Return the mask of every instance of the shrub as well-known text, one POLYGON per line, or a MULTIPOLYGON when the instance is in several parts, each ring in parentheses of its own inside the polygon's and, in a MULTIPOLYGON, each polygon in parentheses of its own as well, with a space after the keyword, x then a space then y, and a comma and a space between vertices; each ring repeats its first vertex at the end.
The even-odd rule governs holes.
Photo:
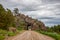
POLYGON ((5 30, 0 29, 0 40, 4 40, 5 36, 7 33, 7 31, 5 30))
POLYGON ((16 33, 8 31, 10 32, 6 33, 9 35, 7 36, 12 36, 16 35, 16 33))
POLYGON ((7 31, 5 30, 0 29, 0 35, 1 35, 5 36, 7 33, 7 31))
POLYGON ((0 35, 0 40, 4 40, 5 36, 0 35))
POLYGON ((56 39, 56 40, 60 40, 60 35, 56 33, 51 32, 39 31, 41 33, 52 37, 56 39))

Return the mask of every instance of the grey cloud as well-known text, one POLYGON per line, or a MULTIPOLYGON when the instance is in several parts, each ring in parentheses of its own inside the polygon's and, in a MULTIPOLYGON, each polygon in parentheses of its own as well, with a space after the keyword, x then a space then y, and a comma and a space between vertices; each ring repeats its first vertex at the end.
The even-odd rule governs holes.
MULTIPOLYGON (((16 7, 19 8, 20 11, 23 12, 23 14, 25 14, 28 15, 34 18, 40 19, 43 20, 44 23, 48 25, 50 24, 54 25, 54 24, 60 24, 60 21, 59 20, 60 20, 60 18, 57 18, 60 17, 60 0, 33 0, 32 2, 25 2, 25 1, 19 0, 19 2, 12 2, 11 0, 0 0, 0 4, 2 4, 5 8, 9 8, 9 9, 13 10, 14 8, 16 8, 16 7), (44 20, 48 20, 48 21, 44 21, 44 20), (49 12, 46 12, 46 11, 49 11, 49 12), (46 14, 46 15, 43 15, 43 14, 46 14), (41 15, 39 15, 40 13, 41 15), (50 16, 49 14, 51 14, 50 16), (52 17, 53 15, 54 17, 52 17), (47 16, 48 13, 48 16, 47 16), (50 13, 50 12, 52 12, 50 13), (57 17, 57 16, 59 16, 57 17), (37 11, 37 12, 36 11, 37 11)), ((27 0, 30 1, 30 0, 27 0)))
POLYGON ((46 26, 52 26, 60 24, 60 19, 46 19, 48 20, 44 19, 39 19, 44 22, 46 26))
POLYGON ((42 0, 43 3, 48 4, 59 3, 60 3, 60 0, 42 0))
POLYGON ((54 24, 60 24, 60 20, 50 20, 52 21, 48 21, 45 23, 54 24))
POLYGON ((60 16, 60 12, 58 13, 55 14, 60 16))
POLYGON ((54 19, 56 17, 38 17, 38 19, 54 19))

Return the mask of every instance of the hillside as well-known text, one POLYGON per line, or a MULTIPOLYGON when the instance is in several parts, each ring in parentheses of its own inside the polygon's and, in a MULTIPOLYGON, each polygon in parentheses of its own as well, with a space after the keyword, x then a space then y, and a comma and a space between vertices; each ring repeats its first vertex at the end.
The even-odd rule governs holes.
POLYGON ((28 16, 23 15, 25 14, 18 13, 20 14, 15 15, 16 19, 16 24, 17 22, 16 26, 22 26, 18 23, 22 23, 20 22, 24 23, 21 25, 24 25, 24 29, 28 30, 29 28, 33 30, 45 30, 46 28, 44 23, 35 19, 32 18, 28 16))

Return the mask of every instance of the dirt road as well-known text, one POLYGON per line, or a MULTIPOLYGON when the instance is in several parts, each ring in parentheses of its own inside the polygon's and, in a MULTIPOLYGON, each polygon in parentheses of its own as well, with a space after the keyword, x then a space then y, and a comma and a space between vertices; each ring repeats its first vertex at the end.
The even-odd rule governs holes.
POLYGON ((45 35, 38 33, 34 31, 25 31, 25 32, 17 36, 12 39, 9 40, 54 40, 54 39, 45 35))

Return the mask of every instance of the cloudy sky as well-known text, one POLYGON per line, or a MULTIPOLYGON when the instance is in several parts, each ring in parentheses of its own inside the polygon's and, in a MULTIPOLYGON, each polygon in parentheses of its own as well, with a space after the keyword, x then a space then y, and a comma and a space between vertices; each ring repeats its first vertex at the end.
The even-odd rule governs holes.
POLYGON ((33 18, 40 20, 44 22, 46 26, 51 26, 55 25, 60 24, 60 0, 0 0, 0 4, 1 4, 5 7, 3 8, 8 8, 12 10, 15 8, 19 8, 20 12, 21 12, 26 15, 28 15, 33 18))

